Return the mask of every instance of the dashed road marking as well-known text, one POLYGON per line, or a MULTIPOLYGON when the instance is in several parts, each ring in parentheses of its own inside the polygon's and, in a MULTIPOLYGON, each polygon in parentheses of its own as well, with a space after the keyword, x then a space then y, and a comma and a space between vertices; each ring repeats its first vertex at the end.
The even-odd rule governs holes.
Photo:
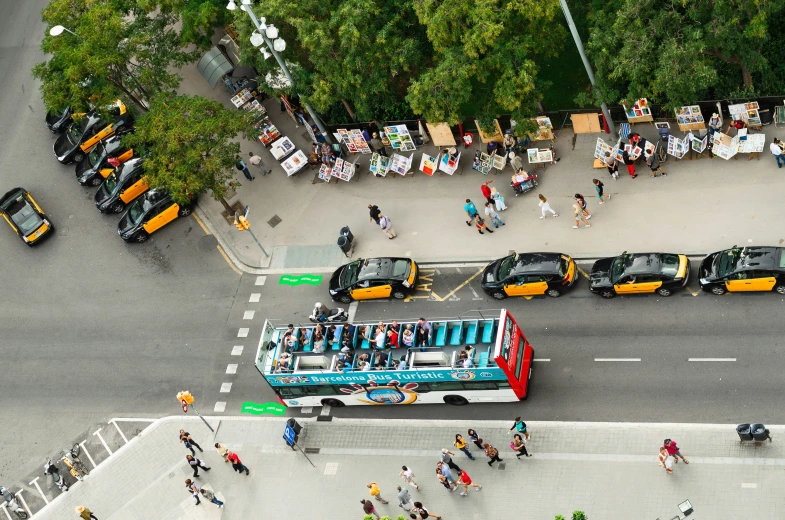
POLYGON ((741 486, 741 488, 746 489, 754 489, 758 487, 758 484, 756 483, 742 483, 741 486))
POLYGON ((215 403, 213 412, 214 411, 215 412, 221 413, 225 411, 226 406, 226 402, 219 401, 215 403))
POLYGON ((232 384, 234 383, 228 382, 223 382, 220 388, 220 392, 223 393, 227 393, 231 392, 232 384))
POLYGON ((237 337, 241 338, 245 338, 248 337, 249 332, 249 328, 239 328, 237 337))
POLYGON ((228 364, 226 370, 225 374, 236 374, 237 372, 238 364, 228 364))
POLYGON ((354 301, 350 303, 348 311, 348 321, 349 323, 353 323, 357 310, 359 303, 358 301, 354 301))
POLYGON ((254 318, 255 312, 254 310, 245 310, 243 316, 243 320, 251 320, 254 318))
POLYGON ((249 298, 249 303, 257 303, 259 302, 261 297, 261 293, 252 293, 249 298))
POLYGON ((736 358, 688 358, 689 363, 690 362, 734 362, 738 359, 736 358))
POLYGON ((597 362, 640 362, 642 358, 595 358, 594 361, 597 362))
POLYGON ((263 275, 261 276, 257 276, 255 283, 256 286, 261 286, 265 285, 266 280, 267 276, 263 275))
POLYGON ((236 345, 232 347, 231 355, 234 356, 238 356, 242 355, 242 354, 244 347, 243 345, 236 345))
POLYGON ((338 463, 326 463, 325 466, 324 475, 336 475, 339 465, 338 463))
POLYGON ((535 362, 549 362, 552 360, 549 358, 536 358, 532 360, 535 362))
POLYGON ((331 406, 329 405, 323 405, 321 410, 320 413, 321 416, 329 416, 331 410, 331 406))

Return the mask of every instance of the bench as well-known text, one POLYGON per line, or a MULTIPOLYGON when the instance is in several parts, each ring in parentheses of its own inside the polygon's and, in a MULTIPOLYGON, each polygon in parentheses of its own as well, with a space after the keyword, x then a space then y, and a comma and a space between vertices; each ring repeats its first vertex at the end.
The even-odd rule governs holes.
POLYGON ((488 367, 490 351, 490 346, 487 351, 481 352, 479 356, 478 366, 479 368, 483 368, 488 367))
POLYGON ((473 345, 477 343, 478 327, 478 320, 473 320, 466 322, 468 323, 465 343, 469 345, 473 345))
POLYGON ((463 322, 453 322, 448 325, 449 329, 450 345, 453 346, 457 346, 461 344, 462 337, 463 333, 463 322))
POLYGON ((435 332, 435 345, 439 347, 443 347, 446 343, 447 329, 447 322, 438 322, 432 325, 435 332))
POLYGON ((487 344, 493 341, 494 324, 494 320, 485 320, 482 324, 482 336, 481 343, 487 344))

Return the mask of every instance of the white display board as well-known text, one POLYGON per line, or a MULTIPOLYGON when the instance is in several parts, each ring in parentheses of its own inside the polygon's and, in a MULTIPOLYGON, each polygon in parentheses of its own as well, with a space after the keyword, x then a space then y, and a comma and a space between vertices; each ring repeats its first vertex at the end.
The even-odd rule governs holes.
POLYGON ((373 153, 369 166, 369 170, 376 176, 385 177, 390 168, 390 159, 377 153, 373 153))
POLYGON ((291 140, 287 137, 282 137, 270 145, 269 149, 271 153, 276 160, 280 161, 288 155, 295 151, 295 146, 291 140))
POLYGON ((390 159, 390 163, 389 170, 403 176, 411 169, 411 165, 413 161, 413 157, 407 157, 397 154, 393 154, 390 159))
POLYGON ((281 165, 286 172, 287 176, 291 176, 297 173, 302 169, 308 164, 308 159, 305 155, 301 150, 297 150, 296 152, 287 159, 281 162, 281 165))
POLYGON ((453 175, 457 169, 461 158, 461 152, 453 161, 448 153, 444 153, 439 162, 439 170, 449 175, 453 175))
POLYGON ((692 134, 688 133, 682 140, 670 134, 669 136, 667 148, 667 153, 679 159, 683 158, 689 149, 692 134))
POLYGON ((437 168, 437 158, 423 153, 421 159, 419 170, 427 175, 432 176, 437 168))
POLYGON ((385 136, 389 139, 391 147, 395 150, 406 151, 414 151, 416 148, 413 139, 405 125, 384 126, 385 136))

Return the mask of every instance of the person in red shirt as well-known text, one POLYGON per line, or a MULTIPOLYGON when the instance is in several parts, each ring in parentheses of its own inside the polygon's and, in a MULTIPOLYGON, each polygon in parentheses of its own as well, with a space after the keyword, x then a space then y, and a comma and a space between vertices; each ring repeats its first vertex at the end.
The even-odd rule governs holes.
POLYGON ((737 131, 741 129, 746 128, 747 126, 746 122, 740 119, 738 120, 732 120, 729 125, 728 129, 726 130, 726 134, 729 134, 731 128, 735 128, 737 131))
POLYGON ((678 463, 678 459, 681 458, 685 464, 689 464, 688 460, 681 454, 676 442, 670 439, 665 439, 663 447, 667 450, 668 454, 673 457, 675 463, 678 463))
POLYGON ((482 486, 476 483, 474 483, 467 473, 463 470, 461 470, 460 475, 460 484, 464 486, 464 491, 459 495, 463 496, 467 496, 469 486, 473 487, 478 491, 482 489, 482 486))
POLYGON ((249 475, 249 470, 246 466, 242 464, 237 454, 231 451, 227 453, 226 461, 231 463, 234 470, 241 473, 245 471, 246 475, 249 475))
POLYGON ((481 183, 481 190, 482 194, 486 199, 487 202, 494 204, 492 197, 491 189, 489 185, 495 181, 493 180, 489 181, 481 183))

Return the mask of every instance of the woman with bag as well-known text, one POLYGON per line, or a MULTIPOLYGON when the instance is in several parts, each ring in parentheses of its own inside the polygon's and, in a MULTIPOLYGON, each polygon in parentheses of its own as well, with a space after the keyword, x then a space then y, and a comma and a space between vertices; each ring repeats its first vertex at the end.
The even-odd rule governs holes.
POLYGON ((494 462, 501 462, 504 460, 499 457, 499 451, 489 444, 485 443, 484 445, 485 453, 489 458, 488 465, 492 466, 494 462))
POLYGON ((473 456, 470 452, 464 439, 460 434, 456 434, 454 446, 464 453, 472 460, 474 460, 473 456))
POLYGON ((672 465, 672 461, 668 453, 666 448, 664 446, 660 448, 659 457, 659 466, 665 468, 667 474, 673 474, 672 465))
POLYGON ((484 445, 482 440, 474 429, 468 429, 468 434, 470 441, 474 443, 478 448, 483 449, 484 449, 484 445))
POLYGON ((526 438, 518 434, 514 434, 514 440, 510 443, 510 447, 518 454, 516 456, 519 461, 522 455, 529 457, 532 455, 527 452, 526 446, 527 442, 526 438))

